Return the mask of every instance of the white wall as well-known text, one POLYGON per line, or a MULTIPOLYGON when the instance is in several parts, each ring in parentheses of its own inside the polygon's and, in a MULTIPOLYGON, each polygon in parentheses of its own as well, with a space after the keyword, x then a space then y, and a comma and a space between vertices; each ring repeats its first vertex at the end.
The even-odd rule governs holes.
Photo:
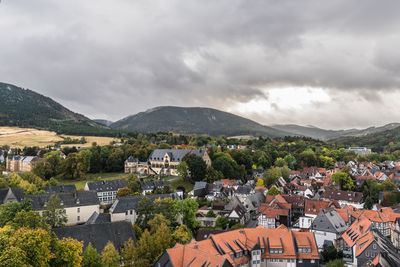
POLYGON ((93 213, 94 212, 100 213, 100 210, 99 205, 89 205, 91 206, 87 206, 73 207, 65 208, 68 221, 65 225, 74 225, 87 222, 87 221, 93 213), (78 215, 79 217, 79 222, 78 219, 78 215), (79 213, 78 211, 79 208, 79 213))
POLYGON ((323 245, 325 240, 328 240, 333 242, 334 245, 335 243, 335 239, 336 241, 337 237, 335 233, 325 232, 324 231, 312 230, 312 232, 314 232, 315 237, 318 249, 323 249, 323 245))

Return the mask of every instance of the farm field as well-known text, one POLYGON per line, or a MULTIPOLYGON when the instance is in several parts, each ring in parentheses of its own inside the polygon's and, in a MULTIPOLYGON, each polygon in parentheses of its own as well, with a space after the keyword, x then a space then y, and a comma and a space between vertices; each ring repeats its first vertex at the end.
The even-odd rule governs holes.
MULTIPOLYGON (((80 139, 82 136, 58 135, 55 132, 30 128, 9 127, 3 126, 5 127, 0 127, 0 145, 8 145, 14 148, 22 148, 26 146, 35 146, 44 147, 50 145, 54 145, 55 143, 63 140, 63 138, 68 136, 74 139, 80 139)), ((61 145, 64 146, 90 146, 94 142, 100 145, 104 145, 108 144, 112 141, 119 141, 119 139, 108 137, 86 136, 87 144, 75 144, 61 145)))

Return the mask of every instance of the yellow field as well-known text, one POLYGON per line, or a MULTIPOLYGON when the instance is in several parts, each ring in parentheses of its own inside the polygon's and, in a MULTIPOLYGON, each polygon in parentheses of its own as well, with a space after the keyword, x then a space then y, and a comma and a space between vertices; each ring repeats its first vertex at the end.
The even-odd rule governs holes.
MULTIPOLYGON (((42 147, 55 144, 55 142, 61 141, 63 140, 62 136, 58 135, 54 132, 34 129, 29 128, 7 127, 0 127, 0 145, 8 145, 11 147, 15 147, 22 148, 26 146, 37 146, 42 147)), ((105 137, 85 136, 87 143, 85 144, 76 144, 75 146, 90 146, 93 142, 97 142, 98 145, 105 145, 109 143, 114 140, 117 142, 121 140, 115 138, 105 137)), ((68 136, 74 139, 80 139, 82 136, 68 136)), ((67 145, 62 146, 74 146, 74 143, 67 145)))

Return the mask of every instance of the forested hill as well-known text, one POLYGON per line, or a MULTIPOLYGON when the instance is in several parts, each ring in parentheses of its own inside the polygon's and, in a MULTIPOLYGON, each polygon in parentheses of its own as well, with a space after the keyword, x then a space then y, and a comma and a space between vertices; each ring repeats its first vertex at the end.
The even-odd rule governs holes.
POLYGON ((265 126, 253 121, 233 114, 209 108, 193 107, 186 108, 182 107, 165 106, 151 109, 125 118, 110 125, 111 128, 120 130, 144 132, 172 132, 186 134, 207 134, 211 136, 234 136, 247 135, 256 136, 279 137, 285 136, 291 134, 265 126))
POLYGON ((0 126, 9 126, 28 127, 56 131, 57 133, 72 134, 98 135, 101 134, 110 135, 112 131, 107 127, 99 124, 91 120, 80 114, 74 113, 51 99, 28 89, 24 89, 13 85, 0 82, 0 126))
POLYGON ((344 137, 337 139, 331 141, 341 146, 364 146, 372 149, 373 152, 384 152, 382 151, 392 152, 396 150, 400 150, 400 127, 398 127, 393 129, 358 137, 344 137))

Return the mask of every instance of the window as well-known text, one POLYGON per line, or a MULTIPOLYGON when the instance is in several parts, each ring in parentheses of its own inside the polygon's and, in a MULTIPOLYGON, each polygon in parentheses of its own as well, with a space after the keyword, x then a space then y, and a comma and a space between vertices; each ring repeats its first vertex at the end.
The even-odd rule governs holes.
POLYGON ((77 208, 77 212, 80 213, 80 208, 77 208))
POLYGON ((80 221, 80 216, 77 216, 77 221, 80 221))
POLYGON ((311 263, 315 263, 315 260, 311 260, 311 263))
POLYGON ((134 214, 133 213, 133 210, 130 210, 130 215, 134 214))
POLYGON ((128 211, 126 211, 125 214, 128 215, 128 211))

